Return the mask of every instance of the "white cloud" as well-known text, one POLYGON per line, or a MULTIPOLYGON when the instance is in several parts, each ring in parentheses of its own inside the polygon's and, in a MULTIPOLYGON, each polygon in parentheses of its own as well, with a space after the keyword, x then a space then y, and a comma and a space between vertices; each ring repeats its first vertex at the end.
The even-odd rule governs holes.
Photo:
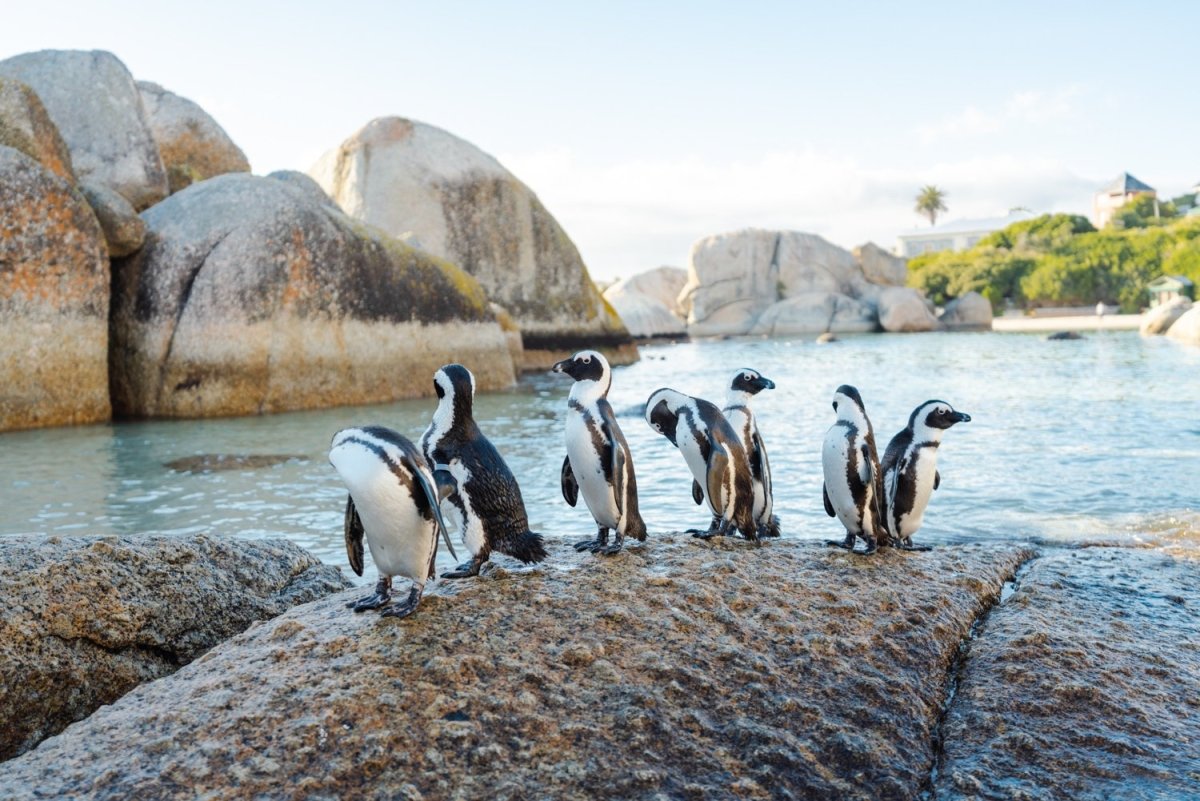
POLYGON ((1049 91, 1032 90, 1015 93, 1003 103, 991 109, 982 109, 974 105, 969 105, 957 112, 916 128, 916 134, 922 143, 926 145, 1011 132, 1014 128, 1045 125, 1069 119, 1075 111, 1076 99, 1083 93, 1079 86, 1068 86, 1049 91))

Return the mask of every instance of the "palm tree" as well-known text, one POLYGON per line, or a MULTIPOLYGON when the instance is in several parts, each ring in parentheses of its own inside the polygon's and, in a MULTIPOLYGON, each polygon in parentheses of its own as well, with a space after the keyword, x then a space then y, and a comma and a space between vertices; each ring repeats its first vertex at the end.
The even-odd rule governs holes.
POLYGON ((946 194, 943 190, 933 185, 925 185, 917 196, 914 211, 925 216, 930 220, 931 226, 936 224, 936 219, 939 213, 948 210, 944 202, 946 194))

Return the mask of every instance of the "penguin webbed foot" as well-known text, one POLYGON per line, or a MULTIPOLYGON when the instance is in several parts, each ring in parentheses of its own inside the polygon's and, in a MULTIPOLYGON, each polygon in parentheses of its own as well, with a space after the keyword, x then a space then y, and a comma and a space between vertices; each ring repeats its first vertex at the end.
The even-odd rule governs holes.
POLYGON ((379 608, 387 604, 391 599, 390 578, 380 578, 377 583, 373 594, 348 603, 346 607, 356 612, 361 612, 379 608))
POLYGON ((927 545, 918 545, 913 543, 910 538, 898 543, 893 546, 900 550, 915 552, 928 552, 933 550, 933 546, 927 545))
POLYGON ((391 617, 404 618, 410 616, 418 607, 421 597, 423 589, 419 589, 414 587, 405 601, 400 603, 390 605, 383 609, 380 614, 381 617, 391 617))
POLYGON ((613 543, 608 545, 599 547, 595 552, 601 554, 610 556, 619 553, 623 548, 623 535, 618 529, 613 543))
POLYGON ((478 576, 482 565, 486 559, 473 558, 473 559, 458 565, 455 570, 442 573, 441 577, 445 579, 457 579, 478 576))
POLYGON ((598 542, 594 539, 590 539, 577 542, 573 544, 573 548, 578 552, 591 551, 598 547, 598 542))
MULTIPOLYGON (((599 553, 605 551, 608 543, 608 528, 600 528, 595 539, 577 542, 574 546, 575 550, 581 552, 586 550, 592 553, 599 553)), ((620 537, 618 537, 618 542, 620 542, 620 537)))

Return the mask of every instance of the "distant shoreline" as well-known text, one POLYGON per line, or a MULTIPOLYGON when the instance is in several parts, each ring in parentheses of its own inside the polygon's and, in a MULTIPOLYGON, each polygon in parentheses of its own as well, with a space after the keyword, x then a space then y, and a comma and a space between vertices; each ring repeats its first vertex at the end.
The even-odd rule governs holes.
POLYGON ((1049 317, 997 317, 993 319, 992 330, 998 332, 1016 332, 1020 333, 1035 332, 1117 330, 1138 330, 1142 320, 1142 314, 1117 314, 1100 317, 1092 315, 1049 317))

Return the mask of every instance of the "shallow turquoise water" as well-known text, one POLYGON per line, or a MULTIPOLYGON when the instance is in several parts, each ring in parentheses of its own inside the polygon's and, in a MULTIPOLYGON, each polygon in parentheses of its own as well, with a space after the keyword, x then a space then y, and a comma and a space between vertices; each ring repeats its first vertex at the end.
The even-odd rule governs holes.
MULTIPOLYGON (((935 494, 918 541, 937 542, 966 539, 1102 540, 1195 543, 1200 520, 1200 349, 1126 332, 1101 332, 1080 341, 1050 342, 1037 335, 981 333, 857 336, 827 346, 800 339, 707 341, 644 348, 642 362, 616 371, 611 399, 631 446, 641 490, 641 507, 652 537, 707 522, 706 514, 690 498, 690 477, 680 455, 642 421, 639 406, 654 389, 665 385, 721 403, 727 378, 739 367, 754 366, 778 386, 755 401, 775 476, 777 508, 787 536, 818 539, 841 536, 837 523, 825 515, 821 501, 820 444, 834 416, 829 402, 836 385, 849 382, 860 388, 882 449, 918 403, 936 396, 971 414, 973 421, 948 431, 939 454, 942 488, 935 494)), ((340 530, 345 491, 325 457, 332 433, 348 425, 383 424, 417 440, 436 405, 434 399, 237 419, 132 423, 0 434, 0 535, 22 533, 208 532, 221 536, 286 536, 336 565, 346 566, 340 530), (169 470, 164 463, 196 454, 290 454, 299 457, 265 468, 193 473, 169 470)), ((566 507, 558 486, 568 378, 535 374, 510 391, 477 398, 476 417, 519 477, 534 530, 575 539, 595 532, 585 507, 566 507)))

